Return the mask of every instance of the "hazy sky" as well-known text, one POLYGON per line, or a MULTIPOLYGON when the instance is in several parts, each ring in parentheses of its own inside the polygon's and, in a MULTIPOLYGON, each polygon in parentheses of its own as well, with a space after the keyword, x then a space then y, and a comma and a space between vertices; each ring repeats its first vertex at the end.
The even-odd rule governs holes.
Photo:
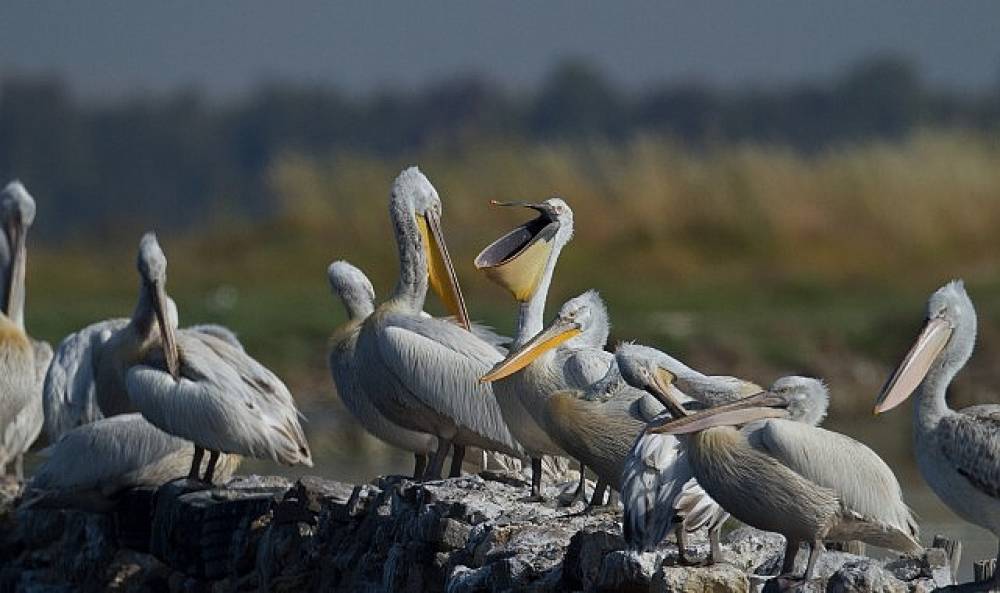
POLYGON ((911 56, 931 83, 975 89, 1000 83, 1000 2, 794 0, 730 2, 518 1, 405 1, 369 2, 231 0, 224 2, 174 0, 151 2, 1 0, 0 5, 0 71, 64 75, 81 94, 104 97, 130 92, 197 84, 220 96, 239 92, 264 79, 323 82, 361 93, 382 86, 411 86, 461 73, 482 72, 515 88, 533 84, 558 60, 571 55, 594 59, 615 81, 634 86, 662 80, 695 79, 727 85, 776 83, 829 76, 859 58, 879 51, 911 56))

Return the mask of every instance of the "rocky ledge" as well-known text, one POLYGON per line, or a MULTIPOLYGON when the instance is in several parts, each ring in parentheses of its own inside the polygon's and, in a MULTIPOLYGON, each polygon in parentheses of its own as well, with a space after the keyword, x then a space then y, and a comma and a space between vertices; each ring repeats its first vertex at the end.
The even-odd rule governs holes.
MULTIPOLYGON (((785 589, 819 591, 929 591, 952 583, 952 572, 945 550, 929 549, 923 556, 881 561, 840 552, 826 553, 815 581, 788 583, 773 578, 781 564, 783 537, 738 527, 724 538, 727 563, 710 566, 678 566, 676 546, 668 542, 656 553, 636 554, 624 550, 618 509, 567 517, 567 510, 519 501, 526 489, 524 483, 506 476, 480 475, 420 484, 394 476, 359 486, 306 477, 293 484, 281 478, 246 477, 234 479, 225 488, 197 489, 182 480, 154 490, 135 490, 122 497, 114 513, 101 515, 72 511, 17 509, 12 491, 0 492, 0 592, 127 591, 186 592, 268 591, 387 591, 391 592, 608 591, 752 591, 785 589)), ((708 543, 693 537, 688 555, 704 559, 708 543)), ((804 567, 805 553, 799 557, 799 571, 804 567)))

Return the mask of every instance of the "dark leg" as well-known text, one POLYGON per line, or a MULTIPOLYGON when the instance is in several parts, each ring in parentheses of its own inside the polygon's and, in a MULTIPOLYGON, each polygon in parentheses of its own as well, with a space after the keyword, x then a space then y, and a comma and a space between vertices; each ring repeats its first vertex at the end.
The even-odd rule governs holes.
POLYGON ((217 462, 221 452, 212 450, 209 454, 209 458, 204 476, 204 481, 209 484, 213 484, 214 474, 217 462))
POLYGON ((531 478, 531 495, 521 500, 524 502, 544 502, 544 499, 541 494, 542 461, 541 457, 531 457, 531 467, 532 471, 531 478))
POLYGON ((449 475, 450 479, 462 476, 462 467, 466 450, 463 445, 453 444, 453 453, 449 475))
POLYGON ((586 490, 586 469, 584 464, 580 463, 580 477, 577 486, 572 495, 567 497, 563 495, 560 499, 560 506, 571 506, 579 502, 587 503, 586 490))
POLYGON ((199 480, 200 466, 204 453, 204 449, 194 444, 194 453, 191 468, 187 479, 195 480, 199 480))
POLYGON ((608 485, 604 480, 599 479, 594 489, 591 499, 583 513, 589 513, 605 505, 605 495, 608 489, 608 485))
POLYGON ((785 554, 781 572, 782 576, 791 576, 795 570, 795 560, 800 546, 800 542, 796 540, 788 540, 786 546, 785 554))
POLYGON ((414 463, 413 478, 418 481, 423 475, 426 470, 427 464, 427 456, 423 454, 415 453, 414 456, 414 463))
POLYGON ((677 521, 675 524, 675 538, 677 543, 679 563, 686 565, 691 563, 687 556, 686 545, 686 533, 682 521, 677 521))
POLYGON ((814 540, 811 545, 807 566, 804 576, 804 580, 812 580, 816 561, 821 553, 826 550, 821 540, 814 540))
POLYGON ((433 456, 431 463, 423 477, 424 480, 437 480, 441 479, 441 473, 445 459, 451 447, 451 441, 439 438, 438 448, 433 456))

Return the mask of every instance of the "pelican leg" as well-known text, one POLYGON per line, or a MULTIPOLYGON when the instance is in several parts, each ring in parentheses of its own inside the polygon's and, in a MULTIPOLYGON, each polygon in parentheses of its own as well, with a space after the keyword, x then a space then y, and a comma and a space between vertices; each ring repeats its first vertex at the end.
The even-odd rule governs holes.
POLYGON ((682 521, 677 521, 675 525, 675 538, 677 543, 679 563, 686 565, 691 564, 691 559, 687 556, 686 533, 682 521))
POLYGON ((437 480, 441 479, 441 473, 445 459, 451 447, 451 440, 439 439, 438 447, 423 477, 424 481, 431 480, 437 480))
POLYGON ((521 502, 544 502, 544 498, 541 494, 542 462, 541 457, 531 457, 531 468, 532 472, 531 477, 531 494, 527 497, 523 498, 521 502))
POLYGON ((1000 589, 1000 543, 998 543, 998 551, 996 559, 994 565, 994 570, 991 581, 992 581, 992 585, 991 589, 995 591, 1000 589))
POLYGON ((201 462, 204 455, 204 449, 194 444, 194 453, 191 467, 189 472, 188 479, 195 480, 199 480, 199 477, 201 462))
POLYGON ((204 475, 204 481, 209 484, 213 483, 214 474, 217 462, 221 452, 212 450, 209 454, 209 458, 204 475))
POLYGON ((586 490, 586 469, 584 463, 579 463, 580 475, 577 486, 573 492, 573 493, 567 496, 565 494, 560 496, 560 506, 571 506, 579 502, 587 503, 586 490))
POLYGON ((793 574, 795 569, 795 561, 801 543, 797 540, 788 540, 786 544, 786 549, 781 571, 781 575, 785 576, 789 576, 793 574))
POLYGON ((449 476, 451 478, 461 477, 462 473, 462 467, 466 450, 464 445, 453 444, 453 452, 449 476))
POLYGON ((413 477, 415 480, 419 480, 425 472, 427 467, 427 455, 416 453, 414 455, 414 464, 413 477))
POLYGON ((605 506, 605 496, 608 489, 608 483, 600 479, 599 479, 595 487, 590 501, 582 513, 589 514, 596 510, 605 506))
POLYGON ((710 527, 708 531, 708 537, 710 544, 709 564, 721 563, 725 562, 725 557, 721 547, 720 541, 721 537, 722 522, 717 523, 719 524, 710 527))
POLYGON ((820 554, 826 550, 821 540, 816 540, 812 542, 806 570, 804 576, 804 580, 812 580, 816 562, 820 554))

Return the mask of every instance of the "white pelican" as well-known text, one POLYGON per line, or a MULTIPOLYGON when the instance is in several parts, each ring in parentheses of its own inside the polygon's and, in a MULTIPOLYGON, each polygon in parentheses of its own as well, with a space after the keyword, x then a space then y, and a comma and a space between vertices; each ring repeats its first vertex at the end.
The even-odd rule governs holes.
POLYGON ((347 321, 335 330, 330 339, 329 365, 337 391, 345 406, 365 429, 377 438, 390 445, 415 454, 414 478, 421 477, 426 468, 427 457, 437 448, 437 438, 431 434, 407 429, 388 420, 375 406, 360 384, 357 372, 362 363, 356 359, 356 346, 362 323, 375 309, 375 289, 361 270, 345 261, 336 261, 328 267, 328 278, 333 292, 341 299, 348 316, 347 321))
MULTIPOLYGON (((533 340, 543 330, 545 303, 555 266, 561 251, 573 236, 573 212, 561 198, 550 198, 538 203, 496 203, 505 206, 518 205, 536 210, 539 214, 536 218, 516 228, 485 248, 474 261, 477 268, 484 270, 490 278, 511 292, 519 304, 516 330, 510 355, 483 377, 483 381, 491 382, 505 420, 512 433, 532 459, 532 483, 530 500, 541 501, 541 458, 545 455, 567 456, 565 452, 539 424, 547 396, 554 392, 569 389, 583 389, 602 378, 613 361, 613 355, 603 350, 610 330, 606 311, 596 294, 577 297, 597 302, 594 312, 602 317, 591 324, 585 334, 574 328, 554 338, 562 344, 547 344, 545 339, 533 340), (533 347, 525 348, 530 340, 533 347)), ((583 496, 584 467, 581 467, 581 487, 577 489, 577 496, 583 496)))
MULTIPOLYGON (((648 430, 670 434, 692 434, 684 443, 687 459, 699 485, 730 514, 750 526, 784 535, 788 539, 782 573, 790 576, 800 543, 809 542, 811 547, 804 579, 811 579, 824 540, 841 541, 857 540, 906 553, 922 552, 915 520, 903 501, 900 486, 890 468, 871 449, 849 437, 798 421, 825 407, 826 387, 816 379, 789 377, 776 382, 771 391, 688 415, 675 401, 670 408, 681 417, 652 425, 648 430), (736 425, 747 425, 738 431, 736 425)), ((644 387, 667 401, 673 396, 662 388, 662 382, 650 381, 644 387)))
POLYGON ((35 202, 21 183, 16 181, 8 184, 0 195, 0 214, 4 229, 4 243, 8 245, 6 252, 12 259, 4 267, 5 275, 3 279, 5 286, 3 308, 0 320, 0 363, 0 430, 0 473, 4 473, 6 464, 14 461, 15 475, 20 480, 23 476, 23 455, 35 440, 40 432, 43 420, 40 376, 44 375, 44 367, 51 358, 51 347, 46 343, 33 340, 26 335, 24 323, 25 299, 25 276, 27 260, 26 237, 35 215, 35 202))
MULTIPOLYGON (((139 345, 143 356, 123 369, 128 398, 150 423, 168 433, 194 443, 194 455, 189 477, 197 478, 204 450, 211 452, 204 480, 211 483, 219 453, 232 453, 247 457, 269 458, 279 463, 313 465, 299 419, 299 413, 287 388, 276 376, 240 349, 217 337, 201 331, 175 330, 175 320, 167 322, 165 285, 167 261, 153 234, 148 232, 140 242, 138 267, 142 280, 143 293, 138 310, 146 309, 147 313, 133 316, 132 326, 138 316, 158 325, 160 339, 152 341, 147 337, 139 345)), ((147 326, 144 336, 153 334, 147 326)), ((113 337, 103 350, 113 343, 113 337)))
MULTIPOLYGON (((973 304, 961 281, 953 281, 936 291, 929 299, 924 327, 916 342, 882 389, 875 407, 876 415, 885 412, 900 404, 916 391, 913 413, 913 435, 916 458, 922 476, 941 500, 954 512, 967 521, 1000 536, 1000 404, 977 405, 956 411, 949 408, 946 399, 948 385, 971 357, 975 344, 977 317, 973 304)), ((993 573, 993 587, 1000 586, 1000 569, 993 573)))
MULTIPOLYGON (((68 507, 97 512, 107 511, 114 506, 117 494, 129 488, 144 486, 158 486, 186 474, 193 463, 193 450, 187 441, 170 435, 151 425, 138 412, 100 419, 68 431, 55 443, 42 452, 48 458, 38 469, 27 488, 24 505, 43 507, 68 507)), ((223 455, 216 466, 216 477, 224 483, 237 469, 240 459, 239 455, 223 455)))
POLYGON ((457 447, 451 470, 461 459, 466 445, 521 456, 522 450, 508 429, 489 386, 478 383, 478 379, 502 357, 495 348, 468 332, 469 320, 440 226, 441 202, 435 189, 416 166, 403 171, 393 183, 389 208, 399 252, 400 274, 393 296, 378 306, 362 325, 357 344, 360 382, 379 410, 392 422, 410 429, 436 435, 439 445, 425 476, 439 478, 445 457, 452 443, 457 447), (429 283, 461 324, 421 315, 429 283))

